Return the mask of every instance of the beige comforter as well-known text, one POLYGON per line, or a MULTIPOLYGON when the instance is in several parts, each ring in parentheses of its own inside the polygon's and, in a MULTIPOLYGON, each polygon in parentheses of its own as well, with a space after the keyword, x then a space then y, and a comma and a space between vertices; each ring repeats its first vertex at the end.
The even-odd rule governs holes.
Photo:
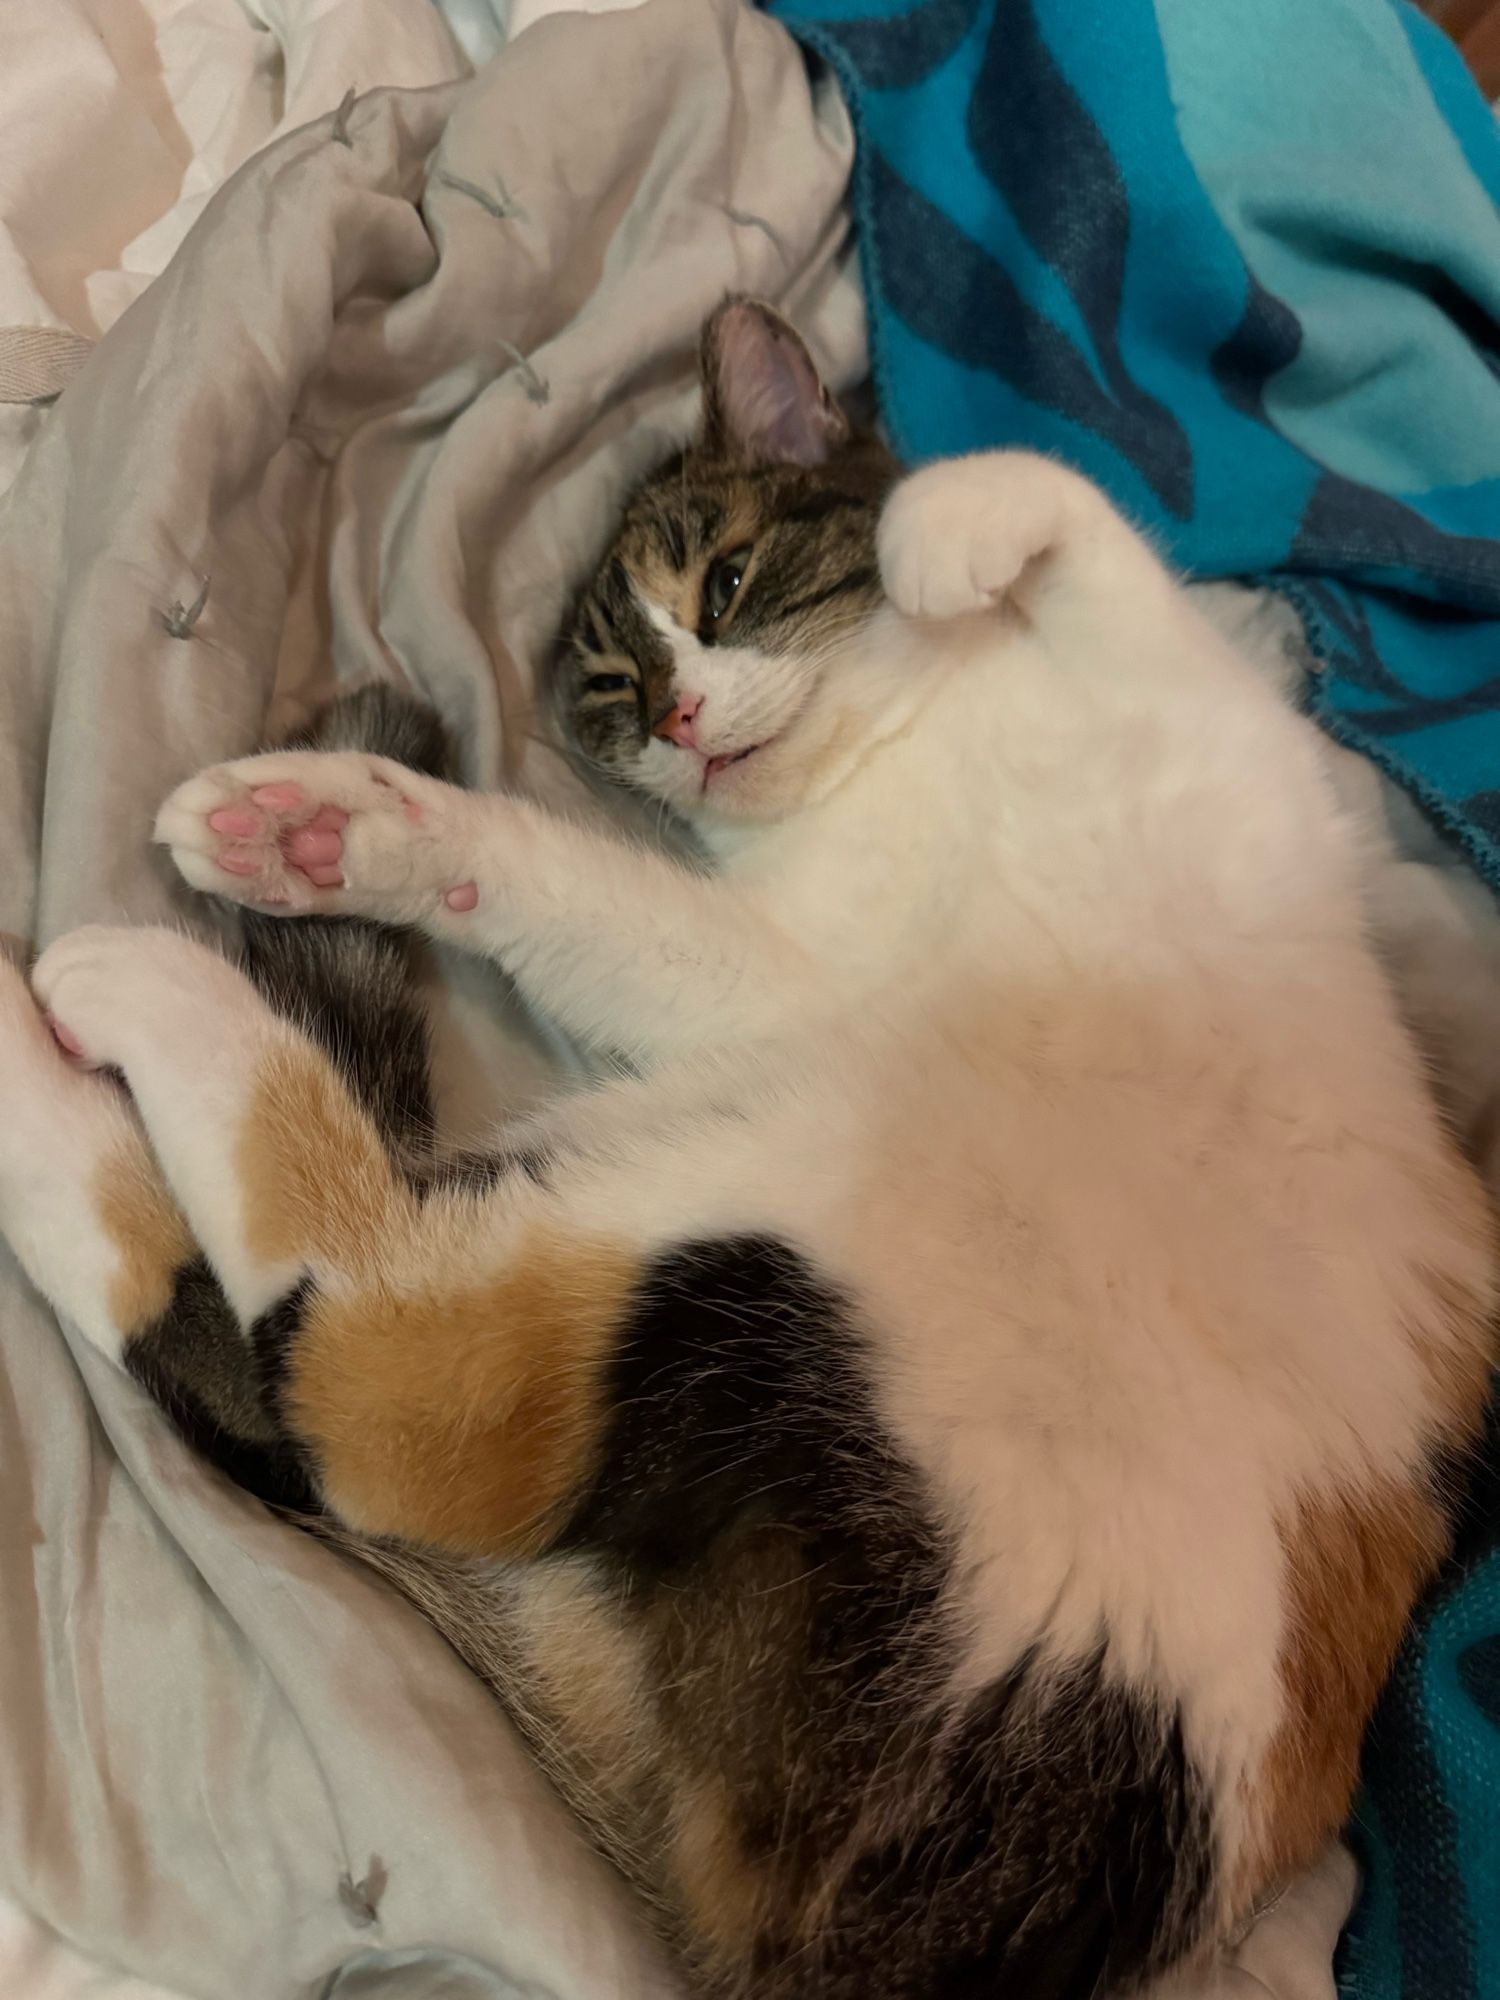
MULTIPOLYGON (((424 691, 448 719, 474 783, 568 786, 533 717, 533 684, 566 592, 595 554, 626 482, 663 453, 689 420, 697 326, 727 288, 759 291, 792 307, 839 380, 862 366, 858 294, 841 270, 850 138, 836 97, 813 97, 800 56, 781 30, 727 0, 655 0, 639 13, 542 21, 474 80, 417 92, 378 90, 274 144, 207 203, 171 267, 112 326, 42 426, 0 512, 0 932, 21 955, 85 919, 206 921, 147 843, 154 804, 203 762, 238 752, 335 683, 391 675, 424 691)), ((432 1944, 468 1954, 523 1991, 612 2000, 659 1990, 659 1976, 612 1888, 534 1775, 493 1705, 424 1625, 368 1578, 272 1520, 187 1456, 125 1378, 56 1325, 0 1250, 0 1886, 105 1959, 214 2000, 311 1996, 356 1953, 432 1944)), ((548 1054, 471 980, 447 1011, 446 1074, 486 1076, 492 1108, 548 1082, 548 1054)), ((428 1960, 387 1966, 389 1991, 415 1997, 450 1990, 428 1960)))

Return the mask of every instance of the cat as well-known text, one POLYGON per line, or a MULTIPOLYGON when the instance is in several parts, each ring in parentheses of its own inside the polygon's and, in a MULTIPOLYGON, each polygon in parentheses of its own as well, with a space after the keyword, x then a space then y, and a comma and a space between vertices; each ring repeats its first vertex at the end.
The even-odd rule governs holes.
POLYGON ((446 782, 432 719, 382 690, 341 703, 312 740, 191 777, 165 803, 156 829, 188 883, 245 907, 246 969, 171 931, 87 928, 0 983, 0 1219, 35 1282, 239 1479, 364 1553, 425 1605, 512 1705, 603 1846, 632 1874, 695 1992, 736 2000, 1098 1995, 1206 1962, 1346 1818, 1363 1730, 1412 1607, 1446 1550, 1455 1477, 1479 1423, 1492 1361, 1496 1273, 1488 1209, 1440 1119, 1365 932, 1358 833, 1333 802, 1314 734, 1223 641, 1100 491, 1056 462, 999 451, 906 475, 849 424, 792 327, 766 305, 731 299, 704 329, 700 433, 636 494, 560 645, 555 678, 574 753, 596 776, 668 814, 687 846, 675 856, 446 782), (445 1161, 430 1146, 425 1034, 404 932, 496 958, 535 1007, 615 1067, 481 1156, 445 1161), (89 1068, 123 1072, 131 1104, 89 1068))

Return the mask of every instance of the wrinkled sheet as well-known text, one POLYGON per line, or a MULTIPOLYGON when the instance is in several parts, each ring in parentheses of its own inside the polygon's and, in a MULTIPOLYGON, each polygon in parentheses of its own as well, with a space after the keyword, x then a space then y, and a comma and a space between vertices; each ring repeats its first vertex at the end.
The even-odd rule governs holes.
MULTIPOLYGON (((461 0, 448 20, 434 0, 6 0, 0 12, 0 424, 0 490, 10 483, 45 414, 28 399, 61 389, 94 343, 160 272, 223 179, 268 142, 336 106, 350 85, 425 86, 467 74, 469 53, 491 53, 499 38, 488 0, 461 0)), ((516 0, 517 10, 545 11, 549 0, 516 0)))
MULTIPOLYGON (((237 752, 338 683, 389 674, 422 690, 448 718, 470 780, 566 794, 571 780, 542 742, 531 687, 566 591, 596 554, 622 490, 689 422, 698 324, 728 288, 763 292, 796 313, 840 383, 863 370, 857 291, 841 271, 850 138, 836 97, 813 100, 801 57, 780 28, 723 0, 654 0, 639 13, 541 20, 472 82, 361 96, 339 132, 330 116, 271 145, 207 204, 170 267, 115 322, 40 426, 0 516, 0 931, 19 954, 88 919, 206 921, 147 844, 154 803, 202 763, 237 752), (208 601, 186 638, 167 629, 209 577, 208 601)), ((334 1993, 511 1994, 626 2000, 664 1991, 663 1978, 613 1885, 543 1786, 491 1701, 424 1624, 366 1575, 273 1520, 188 1456, 124 1377, 59 1329, 0 1253, 0 1885, 53 1929, 114 1966, 208 2000, 269 2000, 334 1993)), ((471 975, 445 1010, 444 1074, 471 1119, 485 1108, 464 1077, 481 1073, 499 1112, 551 1080, 551 1059, 471 975)))

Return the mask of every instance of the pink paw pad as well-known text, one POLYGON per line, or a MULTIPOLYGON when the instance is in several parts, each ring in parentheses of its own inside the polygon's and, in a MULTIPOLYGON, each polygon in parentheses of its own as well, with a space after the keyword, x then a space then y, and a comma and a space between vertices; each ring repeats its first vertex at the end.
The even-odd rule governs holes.
POLYGON ((342 851, 342 841, 338 830, 321 828, 315 822, 290 832, 282 842, 282 851, 288 861, 300 867, 316 866, 337 861, 342 851))
POLYGON ((300 810, 305 802, 301 787, 291 783, 280 783, 261 787, 251 792, 251 799, 254 804, 274 813, 291 813, 300 810))
POLYGON ((47 1023, 56 1042, 63 1051, 71 1057, 81 1059, 85 1056, 84 1048, 76 1035, 54 1016, 49 1014, 47 1018, 47 1023))
POLYGON ((252 839, 262 832, 264 825, 261 813, 249 808, 223 808, 209 815, 208 824, 212 830, 235 838, 252 839))
POLYGON ((339 865, 343 849, 342 833, 348 822, 349 814, 336 806, 324 805, 309 820, 286 834, 282 841, 282 854, 288 865, 299 870, 317 887, 342 887, 343 876, 339 865))
POLYGON ((249 803, 222 807, 207 815, 208 827, 224 839, 213 858, 218 869, 240 878, 266 877, 265 892, 257 900, 284 904, 288 896, 274 887, 278 872, 272 842, 279 848, 280 862, 320 889, 344 886, 340 863, 343 849, 342 834, 350 815, 338 806, 324 805, 315 809, 301 786, 289 782, 264 785, 250 792, 249 803), (289 817, 298 822, 290 826, 283 824, 289 817))
POLYGON ((477 883, 468 882, 456 886, 445 893, 444 902, 448 909, 457 913, 465 913, 473 910, 477 905, 479 898, 477 883))

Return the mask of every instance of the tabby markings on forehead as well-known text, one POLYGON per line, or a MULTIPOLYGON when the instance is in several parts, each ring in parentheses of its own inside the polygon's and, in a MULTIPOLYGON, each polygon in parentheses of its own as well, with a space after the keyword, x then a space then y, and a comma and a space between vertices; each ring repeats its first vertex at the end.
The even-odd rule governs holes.
POLYGON ((784 619, 791 619, 820 608, 842 596, 865 592, 876 592, 880 586, 879 571, 873 564, 863 564, 839 577, 825 586, 779 607, 779 615, 784 619))
POLYGON ((855 512, 867 519, 876 511, 867 497, 834 490, 821 490, 787 506, 777 517, 782 525, 814 525, 842 512, 855 512))
POLYGON ((643 613, 653 627, 674 646, 677 639, 692 636, 670 610, 643 594, 637 593, 637 600, 643 613))
POLYGON ((679 511, 663 508, 658 516, 656 526, 664 544, 668 560, 678 569, 686 568, 688 560, 688 547, 684 520, 679 517, 679 511))

